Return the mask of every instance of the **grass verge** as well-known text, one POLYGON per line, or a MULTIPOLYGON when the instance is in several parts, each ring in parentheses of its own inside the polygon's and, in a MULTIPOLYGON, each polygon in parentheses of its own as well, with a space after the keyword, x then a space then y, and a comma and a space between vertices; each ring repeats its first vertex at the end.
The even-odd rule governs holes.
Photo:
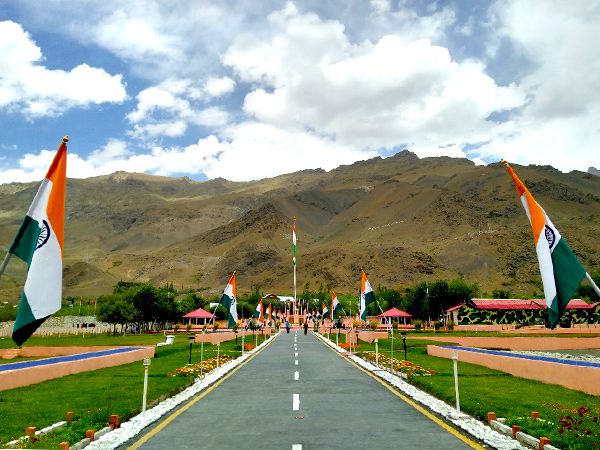
MULTIPOLYGON (((67 412, 72 410, 75 420, 71 425, 48 435, 36 443, 26 443, 21 448, 58 448, 60 442, 67 441, 73 444, 84 438, 86 429, 98 430, 106 426, 111 414, 118 414, 121 422, 139 413, 142 405, 144 367, 141 361, 125 365, 72 375, 25 387, 0 392, 0 445, 23 436, 27 426, 36 426, 38 430, 64 420, 67 412)), ((149 367, 149 376, 147 401, 150 406, 161 397, 174 395, 192 383, 195 378, 187 376, 177 376, 167 377, 167 373, 175 374, 176 369, 183 367, 189 362, 189 345, 186 336, 177 336, 173 345, 158 347, 149 367)), ((162 336, 152 335, 98 338, 97 345, 148 345, 163 341, 162 336)), ((73 346, 71 337, 58 338, 35 338, 35 345, 62 346, 73 346), (37 339, 43 340, 44 344, 37 343, 37 339)), ((236 350, 235 340, 221 343, 220 354, 236 358, 241 355, 241 350, 236 350)), ((204 360, 216 357, 218 346, 204 343, 204 360)), ((192 364, 200 361, 201 344, 195 342, 192 347, 192 364)), ((246 344, 256 342, 246 335, 246 344)), ((259 345, 265 338, 259 335, 259 345)))

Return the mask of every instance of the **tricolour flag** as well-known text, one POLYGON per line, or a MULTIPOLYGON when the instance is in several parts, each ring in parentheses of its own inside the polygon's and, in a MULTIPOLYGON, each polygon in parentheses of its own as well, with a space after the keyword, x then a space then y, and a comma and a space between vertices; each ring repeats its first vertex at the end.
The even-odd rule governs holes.
POLYGON ((292 253, 293 257, 293 264, 295 267, 296 263, 296 237, 295 222, 294 220, 292 237, 293 245, 292 253))
POLYGON ((62 260, 64 236, 64 213, 66 178, 67 137, 62 142, 46 175, 8 252, 15 255, 28 264, 28 271, 13 331, 13 341, 18 345, 22 345, 47 318, 61 308, 62 290, 62 260))
POLYGON ((267 320, 267 324, 270 326, 272 326, 272 307, 270 303, 268 306, 267 313, 267 317, 266 315, 267 320))
POLYGON ((360 307, 360 319, 366 321, 366 310, 368 306, 372 303, 377 301, 373 291, 369 282, 363 270, 361 268, 362 276, 361 288, 360 307))
POLYGON ((536 201, 508 164, 504 162, 507 170, 515 183, 517 190, 533 229, 534 238, 540 269, 551 329, 555 327, 575 291, 581 283, 586 274, 585 270, 541 207, 536 201))
POLYGON ((341 304, 337 298, 337 297, 333 291, 332 293, 332 300, 331 315, 332 319, 335 319, 339 310, 343 308, 342 307, 341 304))
POLYGON ((322 307, 322 324, 324 324, 325 318, 330 317, 329 311, 325 304, 323 302, 322 307))
POLYGON ((230 328, 238 321, 237 308, 236 288, 235 279, 235 271, 234 271, 229 281, 219 302, 223 306, 228 310, 229 316, 228 327, 230 328))
POLYGON ((259 324, 261 324, 263 319, 263 305, 262 298, 257 305, 257 306, 252 316, 252 318, 254 318, 258 319, 259 324))

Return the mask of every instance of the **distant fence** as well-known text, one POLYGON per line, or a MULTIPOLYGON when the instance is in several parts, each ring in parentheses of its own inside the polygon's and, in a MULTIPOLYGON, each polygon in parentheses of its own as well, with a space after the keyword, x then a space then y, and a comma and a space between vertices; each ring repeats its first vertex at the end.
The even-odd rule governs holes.
MULTIPOLYGON (((113 330, 113 326, 109 324, 101 322, 97 322, 94 316, 65 316, 61 317, 51 317, 34 332, 32 336, 80 335, 96 334, 109 332, 113 330)), ((0 338, 8 338, 12 337, 14 322, 4 322, 0 324, 0 338)))

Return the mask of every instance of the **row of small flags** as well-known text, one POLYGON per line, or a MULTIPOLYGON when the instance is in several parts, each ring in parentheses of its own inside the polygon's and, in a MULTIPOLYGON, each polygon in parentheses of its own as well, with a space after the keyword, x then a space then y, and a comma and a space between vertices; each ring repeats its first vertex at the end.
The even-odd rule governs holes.
MULTIPOLYGON (((47 318, 60 309, 62 296, 62 260, 64 245, 64 212, 66 181, 67 148, 68 136, 65 136, 0 268, 0 277, 13 254, 28 264, 27 275, 13 331, 13 341, 21 346, 47 318)), ((587 278, 597 292, 598 288, 566 243, 543 209, 536 201, 506 161, 502 161, 515 185, 532 227, 551 328, 555 327, 583 278, 587 278)), ((229 327, 238 321, 234 271, 219 302, 229 311, 229 327)), ((367 306, 378 301, 362 268, 360 304, 360 318, 365 321, 367 306)), ((313 312, 310 316, 324 319, 326 315, 336 316, 341 306, 336 296, 332 294, 331 314, 324 304, 321 313, 313 312)), ((293 232, 293 264, 296 265, 296 231, 294 220, 293 232)), ((282 317, 280 312, 275 313, 269 304, 267 320, 282 317)), ((264 317, 261 300, 253 316, 259 319, 264 317)))

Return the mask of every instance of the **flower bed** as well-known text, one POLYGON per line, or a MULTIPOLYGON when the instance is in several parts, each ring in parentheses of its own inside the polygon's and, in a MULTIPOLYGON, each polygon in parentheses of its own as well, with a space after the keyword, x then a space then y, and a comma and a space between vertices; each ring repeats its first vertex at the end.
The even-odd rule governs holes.
POLYGON ((352 346, 348 343, 339 343, 338 346, 349 351, 350 347, 354 349, 359 349, 361 348, 360 345, 352 345, 352 346))
POLYGON ((553 445, 574 450, 600 448, 600 407, 596 404, 574 408, 556 403, 545 403, 539 408, 543 419, 533 419, 529 417, 507 417, 506 425, 520 425, 523 431, 536 436, 542 435, 548 437, 553 445))
MULTIPOLYGON (((387 368, 392 367, 394 371, 405 373, 408 376, 430 376, 435 374, 434 371, 419 366, 409 361, 393 359, 383 354, 379 354, 379 365, 387 368)), ((376 352, 364 352, 357 355, 373 364, 376 364, 376 352)))
MULTIPOLYGON (((175 375, 187 376, 191 376, 198 377, 201 373, 204 375, 215 369, 217 366, 217 356, 209 359, 204 360, 202 364, 198 363, 192 365, 179 368, 175 370, 175 375)), ((219 366, 235 359, 226 355, 220 355, 219 358, 219 366)))

